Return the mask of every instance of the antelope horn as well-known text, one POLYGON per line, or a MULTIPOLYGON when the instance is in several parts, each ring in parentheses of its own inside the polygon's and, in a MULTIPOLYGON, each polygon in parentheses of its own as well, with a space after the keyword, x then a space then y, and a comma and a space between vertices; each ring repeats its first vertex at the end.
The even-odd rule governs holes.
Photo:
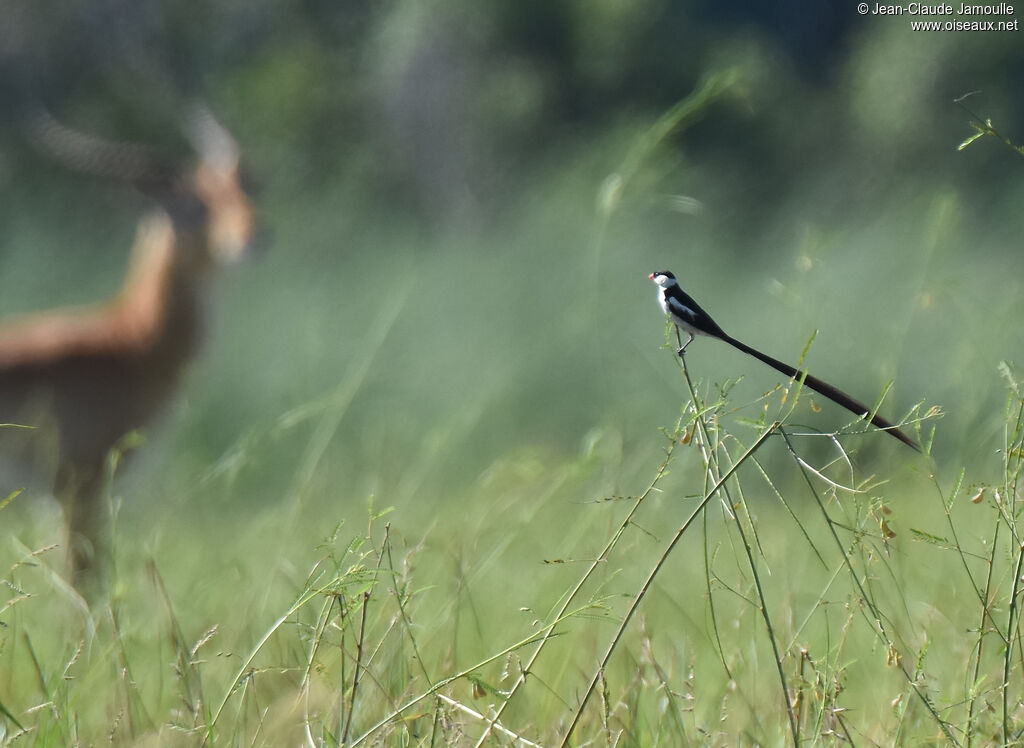
POLYGON ((155 150, 147 146, 126 142, 112 141, 73 129, 61 123, 45 107, 37 106, 24 118, 25 128, 29 140, 41 153, 70 169, 107 178, 129 181, 136 183, 161 182, 168 180, 173 172, 155 150))

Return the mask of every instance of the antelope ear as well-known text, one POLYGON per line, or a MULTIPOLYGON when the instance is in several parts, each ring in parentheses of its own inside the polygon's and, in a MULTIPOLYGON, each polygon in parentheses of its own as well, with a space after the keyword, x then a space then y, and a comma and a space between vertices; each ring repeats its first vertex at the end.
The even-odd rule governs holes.
POLYGON ((240 161, 240 150, 238 144, 226 128, 217 120, 208 106, 202 100, 192 104, 183 125, 184 132, 204 163, 219 171, 225 172, 237 169, 240 161))

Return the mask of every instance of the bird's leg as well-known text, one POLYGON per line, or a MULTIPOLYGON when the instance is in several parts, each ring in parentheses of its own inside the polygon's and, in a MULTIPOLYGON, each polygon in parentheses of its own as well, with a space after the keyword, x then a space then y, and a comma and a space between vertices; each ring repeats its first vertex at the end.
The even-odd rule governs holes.
POLYGON ((684 344, 681 343, 681 337, 679 332, 679 328, 677 326, 676 330, 677 342, 680 342, 680 346, 677 350, 677 354, 680 358, 684 357, 685 350, 688 345, 693 341, 695 337, 693 333, 688 332, 688 341, 684 344))

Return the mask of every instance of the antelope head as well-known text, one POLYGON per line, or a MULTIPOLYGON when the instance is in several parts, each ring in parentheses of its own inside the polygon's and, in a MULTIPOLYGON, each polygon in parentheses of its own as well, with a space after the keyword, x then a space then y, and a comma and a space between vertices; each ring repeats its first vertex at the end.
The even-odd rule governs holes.
POLYGON ((200 158, 186 189, 196 196, 205 212, 203 245, 211 263, 217 265, 233 263, 245 256, 255 245, 259 229, 249 197, 244 190, 239 160, 239 148, 234 139, 205 106, 200 104, 194 107, 186 124, 186 133, 200 158))
POLYGON ((181 127, 198 158, 194 168, 186 171, 172 164, 161 154, 149 146, 108 140, 67 127, 59 122, 45 109, 39 108, 26 118, 27 131, 32 142, 49 157, 74 170, 130 183, 164 208, 177 235, 177 261, 196 270, 234 263, 251 251, 261 230, 242 180, 239 145, 203 103, 191 105, 181 127))

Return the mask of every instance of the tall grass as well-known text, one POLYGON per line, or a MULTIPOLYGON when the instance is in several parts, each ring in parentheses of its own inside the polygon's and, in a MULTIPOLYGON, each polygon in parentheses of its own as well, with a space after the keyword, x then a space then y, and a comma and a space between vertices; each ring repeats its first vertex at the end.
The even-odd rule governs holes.
MULTIPOLYGON (((46 549, 27 550, 5 577, 3 713, 8 741, 28 745, 87 743, 109 738, 116 743, 205 744, 486 744, 703 744, 739 738, 761 743, 937 740, 954 744, 1015 743, 1023 733, 1019 593, 1022 557, 1017 502, 1024 449, 1024 391, 1007 365, 1005 471, 999 484, 934 486, 936 510, 948 525, 944 535, 917 529, 877 478, 859 475, 858 443, 887 436, 857 433, 859 426, 826 435, 805 433, 791 421, 800 394, 795 383, 751 406, 772 411, 758 437, 744 440, 727 430, 733 404, 726 393, 695 385, 682 369, 689 396, 679 421, 664 433, 664 456, 636 496, 579 505, 574 514, 591 532, 571 539, 579 558, 549 559, 548 567, 580 572, 548 576, 535 560, 489 568, 489 584, 502 587, 495 599, 469 595, 448 602, 442 549, 430 545, 436 529, 408 543, 392 531, 393 513, 371 510, 365 532, 339 526, 312 552, 307 572, 265 576, 262 591, 217 586, 224 599, 218 619, 184 623, 178 611, 189 593, 170 591, 157 564, 123 549, 120 566, 146 566, 145 579, 83 613, 49 575, 46 549), (765 469, 759 455, 766 449, 782 450, 804 490, 765 469), (454 616, 478 620, 481 637, 471 648, 456 645, 454 616), (522 601, 548 606, 518 623, 507 618, 522 601), (973 626, 941 626, 939 611, 952 622, 973 620, 973 626), (964 580, 970 595, 949 590, 964 580)), ((269 527, 260 542, 268 544, 276 533, 269 527)))
MULTIPOLYGON (((1007 394, 1000 419, 999 475, 979 481, 966 468, 953 475, 858 421, 833 431, 815 431, 803 422, 828 422, 796 381, 750 396, 743 383, 695 378, 701 359, 665 375, 657 412, 668 422, 627 439, 610 426, 588 422, 576 452, 512 442, 505 427, 535 394, 522 380, 553 376, 554 364, 581 357, 572 394, 593 409, 597 360, 558 337, 543 364, 523 364, 501 379, 513 356, 486 368, 489 386, 469 391, 458 365, 442 371, 454 382, 450 399, 415 412, 380 381, 401 378, 417 393, 435 362, 424 353, 438 342, 403 333, 449 319, 423 303, 425 286, 388 285, 405 304, 371 305, 378 288, 359 289, 370 270, 355 266, 359 331, 325 368, 342 371, 319 396, 264 411, 211 466, 182 449, 166 469, 173 477, 154 487, 130 482, 116 488, 109 508, 116 518, 110 593, 87 601, 62 583, 53 512, 24 505, 24 494, 2 500, 4 593, 0 608, 0 743, 16 745, 465 745, 650 745, 926 743, 1014 745, 1024 736, 1024 670, 1019 601, 1022 570, 1019 481, 1024 459, 1024 391, 1011 364, 1001 366, 1007 394), (463 484, 452 478, 454 458, 487 438, 500 442, 502 450, 463 484), (403 439, 381 440, 365 413, 391 415, 403 439), (504 399, 512 413, 503 416, 488 404, 504 399), (426 433, 412 427, 418 417, 433 423, 426 433)), ((585 263, 601 299, 620 205, 633 198, 637 169, 733 84, 718 77, 656 124, 606 182, 585 263)), ((459 262, 458 289, 478 308, 471 281, 494 278, 494 261, 459 262)), ((521 330, 485 351, 526 348, 546 319, 543 305, 521 330)), ((931 445, 936 410, 916 406, 900 420, 931 445)), ((636 354, 623 368, 675 359, 669 350, 636 354)), ((553 395, 531 406, 551 422, 563 415, 553 395)), ((454 265, 417 265, 435 287, 454 265)), ((304 299, 338 294, 309 283, 304 299)), ((384 274, 390 281, 406 279, 389 260, 384 274)), ((459 342, 492 332, 459 329, 459 342)), ((571 270, 575 259, 554 258, 551 267, 571 270)), ((317 323, 312 303, 301 321, 317 323)), ((258 325, 261 338, 280 331, 258 325)))

